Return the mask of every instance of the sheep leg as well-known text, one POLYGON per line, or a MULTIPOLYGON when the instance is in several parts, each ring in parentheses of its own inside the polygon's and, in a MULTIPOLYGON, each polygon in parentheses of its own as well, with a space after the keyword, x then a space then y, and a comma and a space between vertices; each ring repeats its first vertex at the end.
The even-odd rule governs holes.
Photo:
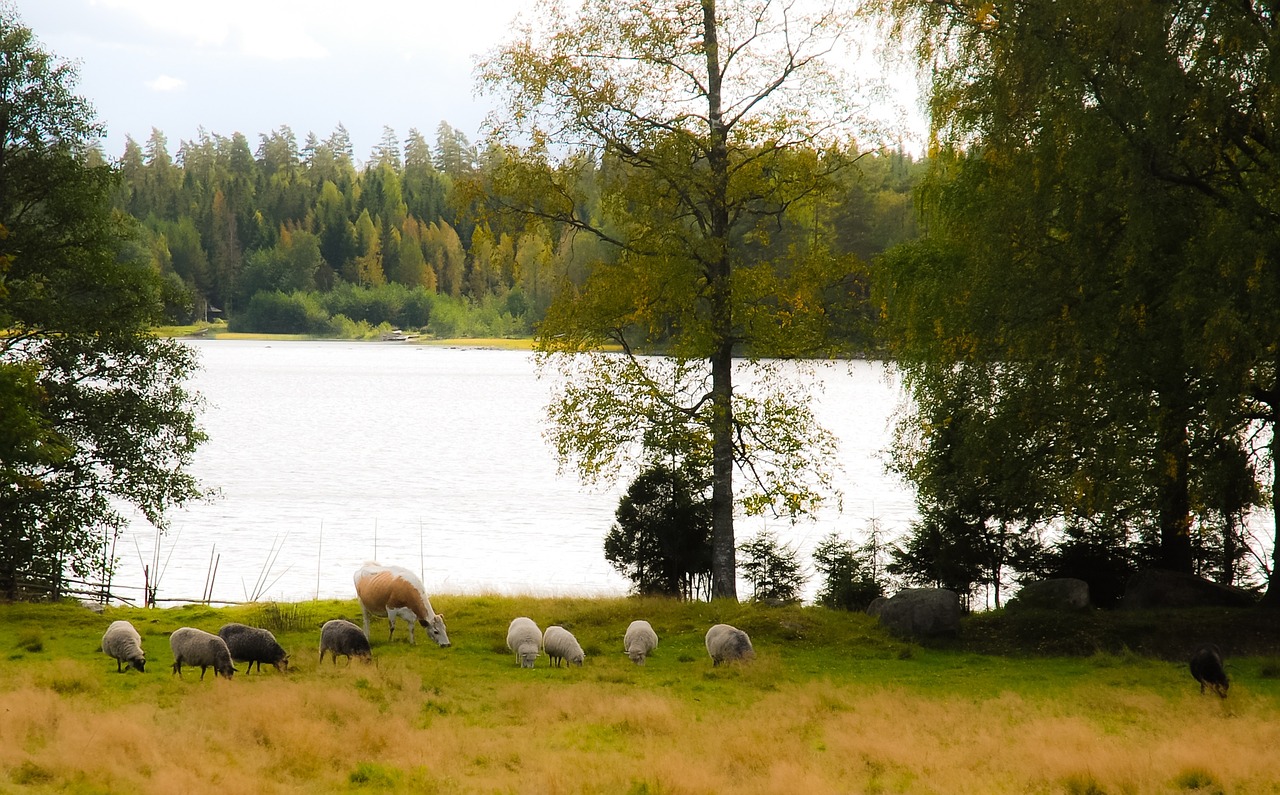
POLYGON ((388 618, 390 630, 389 633, 389 643, 393 639, 396 621, 395 615, 388 611, 388 618))
POLYGON ((370 618, 368 609, 361 603, 364 631, 366 638, 371 638, 370 633, 370 618))

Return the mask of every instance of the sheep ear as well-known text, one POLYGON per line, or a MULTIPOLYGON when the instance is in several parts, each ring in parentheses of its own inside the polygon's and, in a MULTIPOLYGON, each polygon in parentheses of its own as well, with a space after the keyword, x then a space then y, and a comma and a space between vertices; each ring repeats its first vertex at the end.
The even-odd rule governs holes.
POLYGON ((436 613, 436 616, 443 622, 445 618, 443 613, 436 613))

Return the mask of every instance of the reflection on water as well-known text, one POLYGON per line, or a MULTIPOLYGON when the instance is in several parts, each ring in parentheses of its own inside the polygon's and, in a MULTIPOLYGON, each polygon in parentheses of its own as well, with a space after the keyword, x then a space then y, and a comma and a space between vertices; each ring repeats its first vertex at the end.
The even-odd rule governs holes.
MULTIPOLYGON (((172 514, 171 532, 160 540, 161 598, 197 599, 203 592, 212 556, 219 556, 213 598, 233 601, 259 595, 281 600, 353 596, 351 575, 365 559, 421 569, 429 591, 615 595, 625 593, 628 584, 603 559, 602 543, 625 483, 605 489, 583 489, 571 472, 559 476, 551 448, 543 438, 543 414, 552 385, 537 379, 530 353, 363 342, 209 341, 192 341, 204 366, 192 384, 208 401, 202 422, 211 439, 198 451, 193 472, 220 497, 172 514), (270 567, 273 546, 281 550, 270 567)), ((899 392, 876 363, 856 362, 819 369, 818 416, 841 440, 843 511, 828 510, 816 524, 745 518, 738 523, 740 540, 767 526, 800 549, 804 560, 819 539, 833 530, 858 539, 873 516, 891 533, 902 532, 915 514, 910 491, 883 471, 882 455, 899 392)), ((139 518, 117 546, 119 585, 142 586, 142 558, 150 564, 155 546, 154 530, 139 518)))

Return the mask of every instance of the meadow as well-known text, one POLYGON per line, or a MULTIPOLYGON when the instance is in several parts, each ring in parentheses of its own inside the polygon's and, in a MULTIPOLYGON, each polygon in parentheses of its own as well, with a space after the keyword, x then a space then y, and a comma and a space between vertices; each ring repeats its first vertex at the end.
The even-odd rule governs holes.
POLYGON ((447 617, 452 648, 439 648, 418 633, 418 646, 388 641, 385 618, 373 622, 374 664, 318 661, 318 626, 330 617, 361 621, 355 600, 151 610, 111 607, 102 615, 76 605, 0 604, 0 792, 139 793, 303 793, 328 792, 709 794, 714 793, 1266 793, 1280 791, 1280 772, 1270 753, 1280 744, 1280 672, 1273 619, 1250 614, 1236 626, 1214 613, 1074 618, 988 614, 968 619, 960 640, 925 646, 892 638, 867 616, 815 608, 635 599, 568 599, 438 594, 432 604, 447 617), (188 668, 174 677, 167 634, 183 625, 215 631, 228 620, 268 626, 293 656, 288 672, 239 673, 229 681, 188 668), (504 645, 506 623, 517 614, 570 627, 588 652, 584 667, 520 669, 504 645), (1225 644, 1233 684, 1227 700, 1200 694, 1176 648, 1214 631, 1225 644), (713 667, 702 645, 706 628, 721 621, 750 632, 758 655, 752 663, 713 667), (98 647, 105 626, 123 617, 142 633, 148 670, 122 673, 98 647), (662 641, 646 666, 634 666, 621 651, 621 635, 632 618, 650 619, 662 641))

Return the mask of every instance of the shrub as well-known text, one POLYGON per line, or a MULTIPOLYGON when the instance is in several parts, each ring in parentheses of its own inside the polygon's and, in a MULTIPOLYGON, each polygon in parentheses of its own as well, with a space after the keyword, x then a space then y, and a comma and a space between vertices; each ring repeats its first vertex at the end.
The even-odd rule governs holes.
POLYGON ((330 319, 329 314, 321 305, 315 294, 297 292, 289 294, 278 291, 256 293, 247 308, 230 319, 229 330, 235 332, 268 333, 325 334, 328 330, 330 319))
POLYGON ((799 600, 800 590, 808 578, 803 571, 796 550, 790 546, 781 544, 771 531, 763 531, 739 546, 738 550, 744 557, 739 566, 742 575, 753 586, 753 600, 761 601, 794 602, 799 600))
POLYGON ((705 475, 687 467, 673 468, 658 464, 642 472, 630 485, 615 514, 616 522, 606 536, 604 544, 605 559, 621 574, 632 582, 634 593, 669 595, 688 599, 695 598, 709 586, 711 567, 711 510, 708 496, 709 482, 705 475))
POLYGON ((816 603, 829 608, 856 611, 865 610, 874 599, 884 595, 884 586, 876 579, 874 561, 869 561, 865 550, 856 549, 851 541, 844 539, 833 533, 822 540, 815 549, 813 555, 815 568, 823 575, 823 584, 817 595, 816 603))

